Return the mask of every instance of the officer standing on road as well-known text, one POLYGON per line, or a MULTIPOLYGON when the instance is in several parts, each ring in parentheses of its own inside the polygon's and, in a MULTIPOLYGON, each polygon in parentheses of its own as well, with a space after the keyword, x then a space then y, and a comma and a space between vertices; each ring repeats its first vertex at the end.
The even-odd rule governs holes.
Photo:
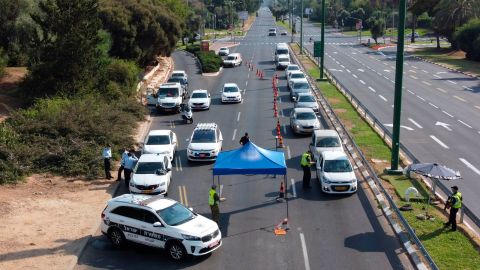
POLYGON ((452 186, 451 189, 453 194, 449 197, 445 206, 445 209, 450 208, 449 218, 448 222, 444 224, 445 229, 446 228, 451 225, 452 226, 450 231, 456 231, 457 226, 456 223, 456 216, 459 209, 461 208, 462 204, 462 194, 458 191, 458 187, 456 186, 452 186))
POLYGON ((216 191, 216 184, 212 185, 210 190, 209 193, 209 198, 208 202, 211 209, 212 216, 212 220, 219 224, 219 214, 220 216, 219 207, 219 197, 216 191))
POLYGON ((311 156, 312 156, 312 152, 309 150, 306 151, 306 152, 302 154, 301 159, 301 166, 303 170, 303 188, 311 188, 310 184, 311 174, 311 170, 310 166, 313 164, 311 156))
POLYGON ((111 160, 112 156, 111 147, 112 146, 108 145, 103 149, 102 156, 104 161, 104 165, 105 175, 106 179, 110 179, 112 178, 110 170, 111 170, 111 160))
POLYGON ((138 159, 135 155, 135 150, 133 149, 131 149, 125 158, 124 165, 125 184, 127 188, 129 187, 129 183, 131 178, 131 175, 132 171, 136 164, 138 160, 138 159))
POLYGON ((121 175, 124 169, 125 164, 125 160, 129 153, 126 147, 125 147, 121 157, 120 166, 118 170, 117 177, 116 181, 120 181, 122 179, 121 175))
POLYGON ((245 133, 245 135, 241 137, 240 141, 238 142, 242 145, 243 145, 247 144, 250 140, 249 141, 249 137, 248 133, 245 133))

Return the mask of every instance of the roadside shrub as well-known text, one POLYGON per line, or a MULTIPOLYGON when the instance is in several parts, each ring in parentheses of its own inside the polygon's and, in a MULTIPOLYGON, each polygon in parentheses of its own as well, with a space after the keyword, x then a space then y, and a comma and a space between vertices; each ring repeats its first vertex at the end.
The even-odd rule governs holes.
POLYGON ((214 51, 211 51, 207 52, 200 52, 196 55, 199 59, 202 66, 202 72, 206 73, 219 71, 219 70, 222 65, 222 59, 220 56, 216 55, 214 51))
POLYGON ((458 45, 460 49, 466 53, 466 58, 471 60, 480 61, 480 19, 473 19, 458 29, 455 33, 454 38, 458 45))
POLYGON ((5 73, 5 69, 7 66, 8 60, 6 54, 5 55, 3 51, 0 47, 0 79, 5 73))
POLYGON ((199 51, 200 53, 200 45, 196 44, 192 45, 187 45, 186 47, 186 51, 196 55, 199 51))
POLYGON ((135 95, 136 84, 138 80, 138 76, 140 71, 135 62, 131 61, 124 60, 118 59, 114 59, 107 65, 105 73, 107 82, 105 88, 106 86, 106 93, 110 97, 108 98, 117 99, 120 97, 131 97, 135 95))

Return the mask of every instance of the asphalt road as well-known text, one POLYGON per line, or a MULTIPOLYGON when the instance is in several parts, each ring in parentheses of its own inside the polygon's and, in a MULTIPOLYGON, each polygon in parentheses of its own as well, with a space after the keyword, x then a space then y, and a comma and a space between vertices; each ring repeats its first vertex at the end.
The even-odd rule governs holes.
MULTIPOLYGON (((306 150, 310 138, 293 136, 288 126, 288 117, 281 117, 282 131, 285 138, 289 185, 287 189, 291 198, 287 204, 274 202, 283 177, 268 175, 250 175, 226 176, 221 178, 222 195, 227 201, 220 203, 223 246, 211 255, 198 258, 190 258, 180 263, 171 261, 163 251, 134 245, 121 250, 114 249, 105 236, 99 234, 91 238, 75 269, 378 269, 413 269, 394 234, 374 202, 364 182, 358 193, 350 196, 328 196, 321 193, 318 182, 312 178, 313 189, 302 191, 301 184, 302 173, 299 167, 300 155, 306 150), (287 206, 289 210, 289 225, 291 229, 286 236, 274 236, 273 227, 286 217, 287 206)), ((275 122, 273 115, 271 78, 274 74, 273 55, 274 43, 288 41, 290 37, 266 37, 267 30, 275 24, 270 14, 261 9, 259 16, 250 30, 237 47, 230 50, 242 53, 244 61, 251 61, 265 72, 265 80, 260 80, 245 66, 226 69, 217 77, 201 77, 194 59, 182 52, 174 52, 175 69, 183 69, 188 72, 190 90, 201 88, 210 90, 212 97, 212 108, 208 111, 194 112, 194 122, 216 122, 223 133, 223 150, 239 148, 238 142, 243 132, 248 132, 252 141, 261 147, 275 148, 274 132, 275 122), (245 90, 243 104, 221 105, 219 91, 225 82, 235 82, 245 90)), ((158 115, 154 113, 152 129, 173 129, 179 139, 178 159, 173 170, 173 180, 169 190, 169 196, 193 208, 197 212, 210 218, 207 200, 209 188, 212 182, 211 168, 214 163, 188 163, 186 159, 186 147, 194 125, 182 124, 179 115, 158 115)), ((283 77, 281 76, 280 108, 283 116, 287 115, 292 107, 283 77)), ((120 192, 125 193, 126 189, 122 186, 120 192)))
MULTIPOLYGON (((417 59, 407 54, 404 65, 401 131, 401 142, 422 162, 434 162, 445 165, 461 172, 463 179, 457 181, 443 182, 446 186, 458 185, 466 203, 476 215, 480 217, 480 198, 478 194, 480 187, 480 146, 478 142, 480 138, 480 87, 479 80, 417 59)), ((348 37, 332 31, 326 31, 326 50, 325 67, 350 91, 391 131, 393 113, 396 47, 377 52, 357 44, 358 37, 348 37)), ((320 28, 304 22, 305 47, 313 53, 313 45, 308 39, 320 40, 320 28)))

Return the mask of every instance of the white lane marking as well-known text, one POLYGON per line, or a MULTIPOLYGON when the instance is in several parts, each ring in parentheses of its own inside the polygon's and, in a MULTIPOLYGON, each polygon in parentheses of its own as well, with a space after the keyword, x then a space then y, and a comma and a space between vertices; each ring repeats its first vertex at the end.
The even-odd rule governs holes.
POLYGON ((245 83, 246 88, 248 85, 248 79, 245 83))
POLYGON ((365 85, 366 84, 363 80, 359 80, 361 83, 365 85))
POLYGON ((468 127, 468 128, 472 128, 473 127, 469 125, 461 120, 458 120, 458 122, 459 122, 468 127))
POLYGON ((463 102, 466 102, 466 100, 462 98, 455 95, 453 97, 463 102))
POLYGON ((386 79, 388 80, 390 79, 386 76, 382 76, 386 79))
POLYGON ((232 141, 236 140, 235 139, 236 134, 237 130, 238 129, 234 129, 233 136, 232 137, 232 141))
POLYGON ((480 175, 480 170, 475 167, 465 159, 463 158, 459 158, 459 160, 472 170, 479 175, 480 175))
POLYGON ((424 101, 426 100, 422 97, 417 95, 417 98, 422 99, 420 100, 424 101))
POLYGON ((286 125, 283 125, 284 134, 287 134, 287 130, 286 125))
POLYGON ((406 90, 411 94, 416 94, 410 90, 406 90))
POLYGON ((286 148, 287 150, 287 158, 290 159, 291 159, 291 152, 289 147, 288 144, 286 148))
POLYGON ((295 184, 295 182, 293 178, 291 178, 291 184, 293 197, 296 198, 297 196, 295 184))
POLYGON ((412 68, 418 69, 418 67, 412 65, 412 68))
POLYGON ((480 106, 473 106, 476 108, 480 110, 480 106))
POLYGON ((436 75, 432 75, 435 77, 441 79, 443 77, 436 75))
MULTIPOLYGON (((308 256, 307 249, 305 241, 305 238, 303 233, 300 233, 300 237, 303 254, 305 267, 305 270, 310 270, 310 268, 308 256)), ((374 57, 369 56, 372 58, 374 57)))
POLYGON ((447 91, 441 88, 435 88, 438 90, 444 93, 447 93, 447 91))
POLYGON ((345 70, 349 73, 350 73, 352 72, 348 69, 345 70))
POLYGON ((408 75, 413 79, 418 79, 418 78, 412 75, 408 75))
POLYGON ((178 163, 180 171, 184 171, 183 170, 181 159, 182 158, 178 157, 178 163))
POLYGON ((380 98, 386 102, 388 102, 388 101, 384 96, 380 95, 378 95, 380 98))
POLYGON ((463 88, 469 91, 473 91, 473 89, 466 86, 462 86, 463 88))
POLYGON ((429 86, 433 85, 432 84, 428 82, 424 81, 421 82, 429 86))
POLYGON ((453 118, 454 116, 443 110, 442 111, 443 113, 453 118))
POLYGON ((425 70, 422 70, 423 72, 428 74, 429 72, 425 70))
POLYGON ((240 119, 241 112, 238 112, 237 118, 237 122, 241 120, 240 119))
POLYGON ((178 186, 180 201, 180 203, 185 205, 183 199, 183 197, 182 186, 178 186))
POLYGON ((449 149, 449 147, 433 135, 430 135, 431 138, 435 141, 441 146, 446 149, 449 149))
POLYGON ((351 75, 355 78, 358 78, 357 75, 353 74, 351 75))
POLYGON ((409 70, 409 72, 415 73, 417 72, 413 70, 409 70))
POLYGON ((382 64, 387 65, 389 64, 385 62, 382 64))
POLYGON ((176 171, 179 171, 179 159, 178 155, 175 159, 175 165, 176 171))
POLYGON ((373 92, 375 93, 377 91, 375 89, 369 86, 368 88, 373 92))
POLYGON ((390 66, 390 68, 395 69, 395 67, 394 66, 390 66))
POLYGON ((415 121, 413 119, 409 118, 408 119, 409 121, 419 128, 422 129, 423 127, 415 121))
POLYGON ((449 80, 446 81, 449 82, 453 84, 458 84, 456 82, 449 80))
POLYGON ((434 105, 434 104, 429 102, 429 105, 437 109, 438 109, 438 106, 434 105))
POLYGON ((344 65, 340 65, 340 67, 345 68, 345 66, 344 65))

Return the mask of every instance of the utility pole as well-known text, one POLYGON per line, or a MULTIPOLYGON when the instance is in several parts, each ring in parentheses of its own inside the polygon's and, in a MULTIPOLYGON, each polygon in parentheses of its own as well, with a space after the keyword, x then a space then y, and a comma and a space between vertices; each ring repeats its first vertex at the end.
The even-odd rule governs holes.
POLYGON ((303 54, 303 16, 304 8, 303 3, 304 5, 304 0, 301 0, 301 9, 300 26, 300 54, 303 54))
POLYGON ((396 63, 395 86, 394 102, 393 125, 392 145, 391 162, 390 173, 398 173, 399 157, 399 150, 400 128, 401 116, 402 94, 403 73, 404 51, 404 40, 406 5, 406 0, 400 0, 399 10, 398 34, 396 63))
POLYGON ((325 34, 324 36, 325 28, 325 18, 326 14, 325 9, 325 1, 327 0, 322 0, 322 7, 321 26, 321 54, 320 73, 320 79, 322 80, 324 77, 324 64, 325 46, 325 34))

